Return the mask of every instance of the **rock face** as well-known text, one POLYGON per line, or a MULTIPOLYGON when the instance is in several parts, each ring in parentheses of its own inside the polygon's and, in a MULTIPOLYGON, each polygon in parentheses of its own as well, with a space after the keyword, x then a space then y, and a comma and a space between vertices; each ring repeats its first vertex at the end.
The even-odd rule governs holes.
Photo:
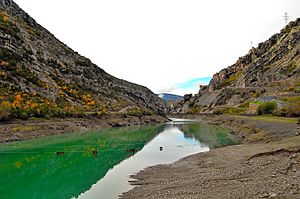
POLYGON ((122 112, 122 114, 157 114, 164 115, 165 103, 160 98, 145 87, 113 77, 84 57, 75 52, 57 39, 48 31, 41 26, 15 3, 10 0, 0 0, 0 101, 1 105, 0 107, 2 114, 0 118, 10 117, 51 116, 70 115, 90 112, 100 114, 105 114, 122 112), (126 108, 127 112, 123 113, 126 108))
POLYGON ((290 23, 279 33, 272 36, 271 38, 264 42, 259 44, 257 48, 252 48, 247 55, 239 58, 236 63, 228 67, 213 75, 213 77, 208 86, 200 89, 199 93, 192 98, 187 102, 182 101, 178 107, 176 107, 175 113, 185 113, 196 107, 202 112, 211 112, 214 107, 221 106, 236 106, 249 101, 260 96, 278 96, 284 93, 292 95, 296 95, 300 85, 300 18, 295 21, 290 23))

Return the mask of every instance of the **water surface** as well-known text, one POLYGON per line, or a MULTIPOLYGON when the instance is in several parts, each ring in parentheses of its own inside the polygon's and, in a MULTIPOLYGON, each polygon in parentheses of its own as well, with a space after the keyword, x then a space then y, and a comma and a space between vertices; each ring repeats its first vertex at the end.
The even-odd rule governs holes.
POLYGON ((193 121, 183 121, 179 120, 165 125, 157 125, 123 128, 112 128, 81 134, 75 134, 36 139, 34 140, 0 145, 0 188, 1 198, 5 199, 12 198, 50 198, 87 198, 91 199, 96 198, 117 198, 121 193, 129 190, 132 188, 128 182, 130 176, 148 166, 159 164, 171 163, 181 158, 195 153, 207 151, 212 148, 219 147, 235 143, 235 138, 224 129, 214 126, 193 121))

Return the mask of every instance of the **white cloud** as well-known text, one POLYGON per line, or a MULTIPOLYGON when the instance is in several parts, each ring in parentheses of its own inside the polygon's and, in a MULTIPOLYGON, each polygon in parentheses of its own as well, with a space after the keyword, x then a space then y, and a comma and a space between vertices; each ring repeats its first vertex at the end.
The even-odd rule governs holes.
POLYGON ((158 93, 171 93, 177 89, 175 86, 169 86, 171 87, 166 87, 159 90, 158 93))

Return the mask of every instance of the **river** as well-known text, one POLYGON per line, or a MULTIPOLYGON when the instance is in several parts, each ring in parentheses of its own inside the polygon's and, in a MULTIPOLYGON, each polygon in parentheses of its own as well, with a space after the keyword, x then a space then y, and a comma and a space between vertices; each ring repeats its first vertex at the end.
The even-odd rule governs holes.
POLYGON ((25 141, 0 145, 0 188, 1 198, 6 199, 28 198, 33 199, 38 198, 53 199, 68 198, 91 199, 97 198, 104 199, 117 198, 122 193, 130 190, 132 187, 129 183, 130 179, 130 175, 134 174, 146 167, 158 164, 167 164, 189 155, 196 153, 209 151, 210 149, 233 144, 237 142, 235 137, 228 133, 227 129, 195 121, 189 120, 173 119, 173 121, 162 125, 154 125, 119 128, 108 128, 86 133, 76 133, 60 136, 41 138, 25 141))

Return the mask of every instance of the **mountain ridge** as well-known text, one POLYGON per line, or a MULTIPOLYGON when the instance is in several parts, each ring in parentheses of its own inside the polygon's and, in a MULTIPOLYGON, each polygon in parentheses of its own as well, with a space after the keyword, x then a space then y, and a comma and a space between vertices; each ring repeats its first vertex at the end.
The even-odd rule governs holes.
POLYGON ((300 110, 294 107, 300 107, 298 98, 300 89, 300 20, 299 18, 291 22, 278 33, 275 34, 266 41, 259 43, 257 48, 250 49, 249 53, 239 58, 236 63, 226 68, 215 74, 207 86, 202 86, 199 91, 195 96, 191 96, 190 99, 181 101, 171 112, 174 113, 215 113, 240 112, 246 114, 252 114, 254 110, 250 106, 258 108, 251 102, 257 101, 259 104, 266 101, 260 98, 270 97, 271 101, 275 101, 280 108, 285 109, 294 109, 295 111, 290 114, 282 113, 287 110, 281 110, 282 115, 300 115, 300 110), (288 103, 286 107, 282 107, 284 103, 288 103), (292 108, 289 102, 293 102, 292 108), (236 107, 233 111, 232 107, 236 107))
POLYGON ((40 25, 16 4, 11 0, 1 0, 0 5, 0 80, 1 84, 0 89, 0 107, 2 112, 1 119, 39 117, 81 116, 90 113, 99 116, 108 114, 131 115, 147 115, 151 114, 164 115, 165 107, 164 102, 146 87, 123 80, 117 78, 107 73, 102 69, 94 64, 87 58, 78 54, 58 39, 51 33, 40 25))

